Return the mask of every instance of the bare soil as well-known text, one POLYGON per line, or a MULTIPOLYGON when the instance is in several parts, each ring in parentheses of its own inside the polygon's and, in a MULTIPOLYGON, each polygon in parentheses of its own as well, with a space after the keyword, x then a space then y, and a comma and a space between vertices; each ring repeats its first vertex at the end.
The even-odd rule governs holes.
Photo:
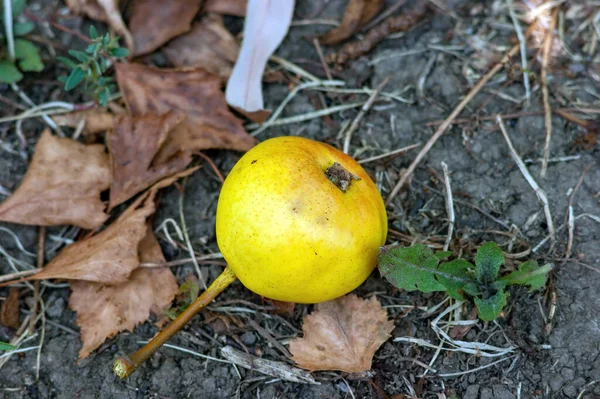
MULTIPOLYGON (((342 373, 314 373, 321 385, 305 385, 281 381, 253 372, 198 357, 165 347, 127 381, 118 381, 111 372, 112 359, 139 348, 138 341, 150 339, 157 329, 150 321, 110 340, 90 357, 77 364, 80 341, 74 313, 67 308, 69 286, 44 285, 42 291, 48 322, 36 381, 36 350, 15 356, 0 370, 0 398, 152 398, 373 398, 396 397, 485 399, 534 398, 600 398, 600 223, 584 216, 576 220, 572 260, 564 261, 567 240, 566 215, 570 195, 587 165, 592 165, 573 201, 574 215, 600 215, 599 145, 576 145, 586 130, 554 114, 550 157, 578 156, 550 163, 546 179, 539 176, 545 137, 544 116, 540 113, 506 119, 509 134, 521 158, 535 160, 527 166, 548 196, 554 223, 559 229, 554 249, 548 242, 527 257, 556 264, 547 291, 529 293, 525 288, 511 288, 508 307, 496 323, 478 323, 463 339, 501 346, 515 345, 519 348, 504 361, 482 369, 497 360, 443 350, 431 366, 437 370, 422 377, 424 370, 413 358, 428 364, 435 355, 435 349, 390 340, 375 354, 372 378, 361 379, 342 373), (548 335, 546 325, 554 292, 558 302, 548 335), (460 373, 446 378, 437 374, 460 373)), ((389 208, 390 228, 406 237, 443 242, 447 229, 440 161, 450 167, 456 210, 456 236, 451 248, 467 255, 485 239, 508 244, 507 227, 521 231, 513 252, 537 246, 548 234, 541 204, 515 164, 494 121, 484 118, 500 113, 543 111, 539 82, 534 80, 531 103, 527 109, 510 99, 524 96, 522 74, 516 73, 512 81, 507 68, 497 74, 460 115, 468 121, 453 126, 429 152, 410 182, 389 208)), ((343 70, 333 72, 351 87, 376 87, 385 77, 392 76, 384 91, 401 93, 408 101, 378 100, 352 138, 351 152, 361 159, 429 139, 436 127, 427 123, 444 119, 473 85, 468 78, 474 62, 490 68, 498 59, 484 59, 473 38, 487 37, 487 47, 509 48, 516 42, 511 22, 493 6, 505 2, 448 0, 446 11, 439 10, 407 34, 384 41, 372 53, 348 64, 343 70), (422 97, 417 96, 416 84, 433 56, 433 65, 424 83, 422 97), (504 23, 491 28, 491 20, 504 23)), ((217 298, 212 310, 197 316, 182 334, 178 334, 169 343, 218 358, 220 346, 227 344, 275 360, 286 361, 247 321, 253 319, 283 342, 299 334, 302 317, 313 307, 296 305, 294 317, 275 316, 269 309, 270 304, 237 283, 217 298)), ((439 342, 429 326, 433 316, 400 305, 433 307, 445 297, 398 291, 382 280, 377 271, 356 292, 362 296, 377 295, 395 322, 394 337, 411 336, 439 342)), ((215 210, 220 184, 210 167, 203 167, 186 182, 183 209, 192 242, 197 251, 217 251, 214 232, 215 210)), ((577 101, 598 109, 597 84, 598 61, 577 62, 561 54, 553 61, 549 82, 552 105, 569 107, 577 101)), ((267 129, 258 139, 297 134, 341 146, 340 128, 357 115, 357 108, 326 117, 267 129)), ((308 38, 330 27, 316 23, 293 27, 277 54, 318 76, 325 78, 315 47, 308 38)), ((55 78, 66 71, 57 65, 45 46, 44 54, 47 65, 44 74, 28 74, 19 87, 37 103, 58 99, 81 103, 79 94, 64 94, 55 78)), ((0 186, 14 191, 24 174, 29 161, 7 150, 19 148, 13 124, 0 123, 0 186)), ((366 164, 368 171, 381 186, 384 198, 417 153, 413 152, 366 164)), ((294 20, 341 18, 345 0, 299 0, 294 20)), ((317 91, 301 91, 283 111, 282 117, 307 113, 323 107, 317 91)), ((172 187, 164 191, 153 222, 156 227, 169 217, 179 222, 179 191, 172 187)), ((0 227, 13 231, 27 251, 37 252, 37 228, 0 223, 0 227)), ((274 110, 290 91, 286 84, 266 83, 265 96, 268 107, 274 110)), ((44 30, 37 32, 63 54, 66 48, 84 45, 72 36, 55 30, 56 37, 47 37, 44 30)), ((218 168, 226 175, 241 154, 227 151, 208 151, 218 168)), ((0 246, 12 256, 33 263, 5 230, 1 230, 0 246)), ((29 156, 44 126, 38 119, 24 122, 29 156)), ((366 100, 366 95, 322 94, 328 106, 366 100)), ((46 17, 63 5, 53 1, 35 5, 35 15, 46 17)), ((187 257, 186 251, 176 249, 161 240, 168 261, 187 257)), ((89 22, 70 17, 60 22, 86 33, 89 22)), ((191 264, 173 268, 181 283, 193 269, 191 264)), ((222 266, 201 266, 210 281, 219 274, 222 266)), ((22 103, 9 87, 0 85, 1 97, 22 103)), ((12 115, 22 111, 3 101, 0 116, 12 115)), ((530 49, 531 69, 540 70, 536 49, 530 49)), ((22 309, 30 309, 31 293, 23 290, 22 309)), ((14 332, 0 326, 0 341, 8 341, 14 332)), ((48 238, 46 248, 48 259, 55 255, 55 242, 48 238)), ((5 257, 0 257, 0 274, 12 271, 5 257)), ((242 20, 230 17, 227 23, 239 30, 242 20)), ((51 228, 48 234, 65 235, 64 228, 51 228)), ((37 338, 22 346, 38 346, 37 338)), ((390 234, 390 243, 402 236, 390 234)), ((0 298, 9 292, 0 288, 0 298)))

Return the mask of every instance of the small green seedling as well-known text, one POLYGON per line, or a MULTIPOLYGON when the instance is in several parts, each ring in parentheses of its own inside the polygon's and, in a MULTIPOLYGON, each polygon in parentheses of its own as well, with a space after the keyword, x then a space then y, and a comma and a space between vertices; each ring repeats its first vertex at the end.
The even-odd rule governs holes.
POLYGON ((554 267, 550 264, 539 267, 536 261, 532 260, 522 263, 516 270, 499 277, 500 267, 506 262, 503 253, 496 243, 488 242, 479 247, 474 260, 475 265, 463 259, 457 259, 446 262, 442 262, 451 256, 452 252, 441 252, 435 253, 425 245, 419 244, 409 247, 388 246, 384 247, 378 258, 378 266, 382 275, 395 287, 409 291, 433 292, 440 291, 446 292, 451 298, 464 301, 465 296, 473 297, 480 319, 490 321, 499 316, 507 301, 506 286, 518 284, 530 286, 531 291, 545 287, 548 272, 554 267))
POLYGON ((99 36, 94 26, 90 26, 90 34, 91 42, 88 46, 85 51, 69 50, 69 54, 75 59, 64 57, 58 57, 56 58, 72 70, 68 76, 62 76, 58 78, 65 86, 65 91, 70 91, 83 83, 86 92, 91 92, 94 100, 105 107, 108 103, 110 95, 116 88, 113 77, 105 76, 110 64, 110 57, 119 58, 127 57, 130 52, 126 49, 118 46, 118 37, 111 38, 109 33, 99 36))
POLYGON ((197 277, 189 275, 183 284, 179 288, 179 293, 176 298, 177 305, 167 310, 166 310, 165 314, 172 320, 176 319, 184 310, 188 308, 191 303, 197 298, 199 294, 200 288, 197 277))
POLYGON ((16 347, 14 346, 0 341, 0 351, 11 351, 16 349, 16 347))
POLYGON ((20 81, 23 77, 22 72, 39 72, 43 70, 44 66, 37 46, 22 37, 32 32, 35 27, 34 23, 23 18, 22 14, 26 7, 26 0, 10 0, 11 4, 12 15, 6 18, 3 7, 0 11, 0 82, 5 83, 15 83, 20 81), (7 23, 12 22, 12 30, 11 35, 14 45, 14 59, 11 59, 10 55, 8 39, 6 35, 6 27, 7 23))

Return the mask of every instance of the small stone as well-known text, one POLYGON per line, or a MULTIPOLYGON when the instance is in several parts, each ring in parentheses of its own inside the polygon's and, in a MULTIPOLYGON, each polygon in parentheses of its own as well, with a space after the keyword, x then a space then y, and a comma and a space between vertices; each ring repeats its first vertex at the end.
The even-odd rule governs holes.
POLYGON ((246 345, 247 345, 251 346, 255 344, 257 339, 256 338, 255 334, 252 332, 244 332, 246 333, 242 334, 240 338, 242 342, 246 345))
POLYGON ((64 298, 60 297, 56 297, 50 299, 48 307, 46 309, 46 313, 50 319, 51 318, 56 319, 61 317, 66 307, 66 302, 64 298))
POLYGON ((463 399, 478 399, 479 395, 479 385, 471 385, 469 386, 468 386, 464 394, 463 399))
POLYGON ((561 371, 561 375, 567 380, 571 381, 574 379, 575 375, 575 373, 573 369, 565 367, 561 371))

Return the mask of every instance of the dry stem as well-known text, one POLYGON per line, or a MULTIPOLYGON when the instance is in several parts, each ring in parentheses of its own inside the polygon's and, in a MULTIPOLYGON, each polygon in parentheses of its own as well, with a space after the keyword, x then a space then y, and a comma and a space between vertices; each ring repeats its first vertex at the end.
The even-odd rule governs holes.
POLYGON ((444 245, 444 251, 448 251, 452 238, 454 228, 455 218, 454 208, 453 203, 453 199, 451 187, 448 167, 445 162, 441 162, 442 169, 443 169, 445 189, 446 193, 446 209, 448 216, 449 225, 448 228, 448 232, 446 241, 444 245))
POLYGON ((371 94, 366 103, 362 107, 360 111, 350 125, 345 133, 345 137, 343 145, 343 152, 348 154, 352 135, 357 129, 361 121, 372 106, 377 97, 384 87, 390 80, 391 76, 388 76, 381 82, 371 94))
POLYGON ((497 115, 497 122, 506 141, 512 156, 519 169, 527 181, 534 191, 540 202, 542 202, 549 234, 551 241, 554 242, 555 238, 555 231, 548 200, 546 193, 541 188, 533 178, 529 172, 526 166, 514 148, 509 136, 503 123, 501 115, 497 115))
POLYGON ((167 327, 134 354, 128 357, 121 357, 115 360, 113 367, 113 372, 122 379, 128 378, 140 366, 158 349, 168 340, 188 323, 196 314, 202 310, 219 294, 237 278, 231 269, 228 266, 207 289, 184 311, 167 327))
POLYGON ((518 52, 520 48, 519 43, 511 48, 511 50, 484 76, 480 80, 445 120, 441 124, 416 157, 391 192, 386 201, 386 205, 389 205, 393 199, 408 180, 415 170, 418 165, 433 146, 444 133, 452 123, 455 118, 461 113, 466 106, 483 87, 503 66, 508 60, 518 52))
POLYGON ((555 28, 558 12, 558 6, 553 12, 551 22, 545 37, 543 45, 543 55, 541 67, 541 80, 543 100, 546 132, 544 151, 541 173, 541 177, 545 178, 547 170, 549 155, 550 157, 550 146, 552 131, 551 117, 552 111, 549 99, 549 92, 547 82, 547 72, 550 55, 550 49, 552 41, 554 28, 555 28))

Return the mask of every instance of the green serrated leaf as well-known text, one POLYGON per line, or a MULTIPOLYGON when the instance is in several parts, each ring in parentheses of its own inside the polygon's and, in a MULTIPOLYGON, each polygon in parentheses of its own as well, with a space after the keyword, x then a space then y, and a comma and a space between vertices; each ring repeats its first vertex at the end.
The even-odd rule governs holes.
POLYGON ((17 349, 15 346, 2 342, 0 342, 0 351, 9 351, 17 349))
POLYGON ((106 71, 108 68, 108 62, 106 58, 102 57, 100 57, 99 60, 100 65, 100 69, 102 73, 106 72, 106 71))
POLYGON ((125 48, 124 48, 119 47, 109 50, 109 54, 114 57, 123 58, 121 57, 126 57, 129 55, 129 51, 125 48))
POLYGON ((433 254, 431 249, 422 244, 418 244, 411 247, 387 247, 379 254, 378 261, 378 266, 381 273, 390 283, 396 287, 410 291, 418 290, 424 292, 444 291, 445 287, 436 280, 435 275, 439 261, 433 254))
POLYGON ((487 242, 479 248, 475 257, 476 272, 476 276, 479 282, 483 284, 489 284, 495 281, 498 275, 500 267, 504 264, 504 257, 503 253, 496 243, 492 242, 487 242))
POLYGON ((22 14, 26 7, 26 0, 12 0, 11 3, 12 9, 12 13, 13 17, 17 17, 22 14))
POLYGON ((71 69, 76 67, 77 65, 74 61, 66 57, 58 56, 57 55, 56 59, 64 64, 71 69))
POLYGON ((71 90, 80 84, 84 78, 86 73, 81 67, 77 67, 73 69, 71 73, 68 77, 65 84, 65 91, 69 91, 71 90))
POLYGON ((26 35, 31 32, 35 29, 35 24, 31 21, 27 21, 23 22, 18 22, 13 24, 13 30, 14 36, 18 36, 17 37, 26 35))
POLYGON ((96 50, 97 45, 93 43, 91 44, 89 44, 84 52, 90 55, 93 55, 96 50))
POLYGON ((448 258, 453 255, 453 252, 451 251, 441 251, 434 254, 440 261, 448 258))
POLYGON ((90 38, 93 40, 97 38, 98 36, 97 30, 96 30, 95 26, 91 25, 89 30, 90 38))
POLYGON ((29 41, 22 39, 15 39, 14 43, 15 45, 15 56, 19 61, 19 68, 23 71, 30 71, 39 72, 43 70, 44 66, 43 62, 40 55, 39 49, 34 44, 29 41))
POLYGON ((499 281, 503 281, 507 285, 513 285, 517 284, 530 286, 530 291, 538 290, 545 287, 548 273, 552 270, 553 266, 549 263, 539 268, 536 260, 530 260, 521 264, 518 269, 500 278, 499 281))
POLYGON ((75 58, 80 62, 85 63, 89 61, 89 56, 84 52, 73 50, 72 49, 68 51, 69 54, 75 58))
POLYGON ((456 278, 448 278, 442 275, 437 276, 438 281, 444 286, 448 295, 453 298, 460 300, 464 299, 463 293, 465 285, 474 282, 469 274, 469 270, 475 267, 468 261, 461 259, 457 259, 450 262, 446 262, 439 265, 439 270, 456 278))
POLYGON ((100 92, 99 95, 99 101, 102 106, 106 107, 108 104, 110 93, 108 89, 106 88, 100 92))
POLYGON ((507 295, 504 290, 504 284, 500 282, 496 282, 490 286, 497 291, 494 294, 485 299, 477 297, 473 298, 478 311, 479 319, 486 321, 491 321, 498 317, 501 313, 503 308, 507 302, 507 295))
POLYGON ((23 76, 16 66, 8 60, 0 60, 0 82, 7 83, 15 83, 21 80, 23 76))

